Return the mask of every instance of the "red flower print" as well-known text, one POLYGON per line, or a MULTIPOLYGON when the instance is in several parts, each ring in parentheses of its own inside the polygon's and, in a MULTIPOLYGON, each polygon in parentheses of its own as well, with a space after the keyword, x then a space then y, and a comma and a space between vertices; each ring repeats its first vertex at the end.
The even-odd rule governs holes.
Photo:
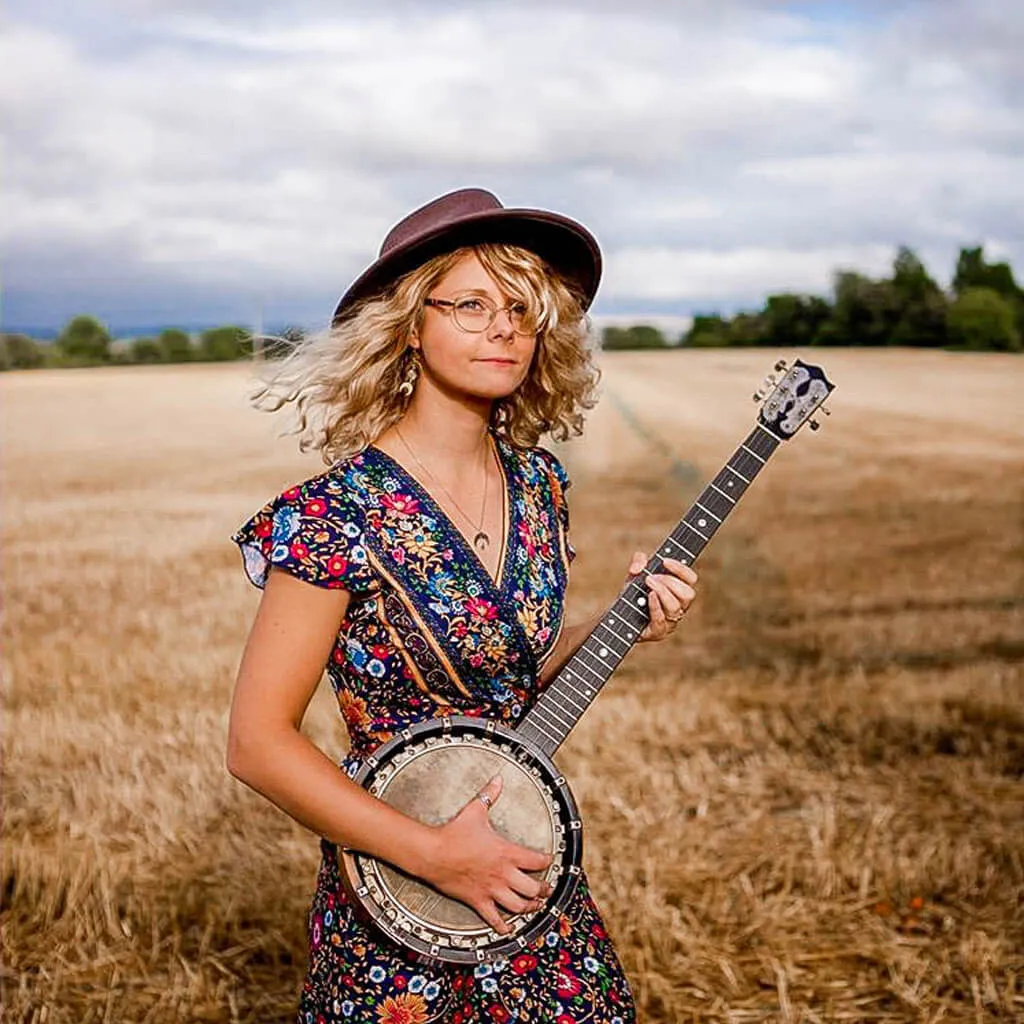
POLYGON ((536 957, 530 954, 523 953, 516 956, 512 961, 512 969, 514 973, 522 975, 528 973, 536 968, 538 961, 536 957))
POLYGON ((594 922, 591 927, 591 934, 599 939, 603 939, 607 938, 607 933, 600 923, 594 922))
POLYGON ((395 562, 400 565, 404 564, 406 556, 405 549, 396 546, 391 552, 392 557, 395 562))
POLYGON ((505 1024, 511 1019, 511 1015, 499 1004, 492 1004, 487 1011, 489 1015, 496 1024, 505 1024))
POLYGON ((262 521, 255 526, 255 533, 257 537, 262 538, 268 537, 272 533, 273 525, 271 520, 267 519, 262 521))
POLYGON ((309 549, 305 544, 300 541, 296 541, 291 544, 290 551, 292 557, 301 561, 307 558, 309 554, 309 549))
POLYGON ((283 492, 282 497, 287 500, 291 501, 299 497, 300 493, 300 487, 296 485, 283 492))
POLYGON ((418 500, 408 495, 400 494, 385 494, 381 494, 380 501, 382 506, 399 514, 405 516, 413 515, 419 512, 420 508, 418 500))
POLYGON ((569 952, 564 949, 560 949, 557 956, 557 962, 562 965, 570 963, 571 959, 569 952))
POLYGON ((582 989, 582 985, 578 978, 568 967, 562 965, 558 967, 557 975, 556 988, 559 998, 563 999, 567 999, 579 993, 582 989))
POLYGON ((577 1024, 576 1018, 573 1017, 567 1013, 561 1013, 556 1019, 556 1024, 577 1024))
POLYGON ((407 980, 405 976, 401 974, 397 974, 393 979, 392 983, 397 990, 404 990, 407 986, 407 980))
POLYGON ((335 554, 329 559, 327 565, 327 570, 330 575, 337 577, 342 576, 346 571, 348 567, 348 562, 343 556, 335 554))
POLYGON ((382 660, 386 659, 390 653, 390 648, 384 645, 378 644, 370 646, 370 651, 373 657, 382 660))
POLYGON ((532 559, 536 551, 536 546, 529 523, 525 521, 520 521, 518 531, 521 542, 526 549, 528 557, 532 559))
POLYGON ((304 514, 313 517, 319 517, 324 515, 327 509, 326 503, 323 499, 315 498, 306 503, 304 507, 304 514))
POLYGON ((461 991, 468 979, 461 975, 457 975, 452 982, 452 989, 456 992, 461 991))
POLYGON ((472 616, 489 621, 497 618, 497 608, 491 603, 482 599, 473 597, 468 597, 465 602, 465 607, 472 616))

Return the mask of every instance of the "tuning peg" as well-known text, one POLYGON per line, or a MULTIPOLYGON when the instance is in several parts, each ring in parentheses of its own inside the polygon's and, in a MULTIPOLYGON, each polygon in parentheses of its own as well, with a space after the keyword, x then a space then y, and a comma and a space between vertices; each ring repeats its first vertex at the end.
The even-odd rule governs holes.
POLYGON ((760 402, 764 399, 765 395, 762 391, 758 390, 752 394, 752 400, 756 403, 760 402))
POLYGON ((826 416, 831 416, 831 409, 823 405, 820 407, 820 411, 826 416))
POLYGON ((780 360, 775 363, 774 368, 775 371, 782 371, 787 368, 787 364, 785 360, 780 360))
POLYGON ((817 431, 820 427, 820 423, 817 421, 812 419, 809 422, 810 429, 813 431, 817 431))

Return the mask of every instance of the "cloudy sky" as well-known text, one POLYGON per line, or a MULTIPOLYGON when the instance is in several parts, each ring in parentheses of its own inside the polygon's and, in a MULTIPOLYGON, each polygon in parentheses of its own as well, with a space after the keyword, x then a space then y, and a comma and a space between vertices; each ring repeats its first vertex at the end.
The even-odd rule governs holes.
POLYGON ((579 218, 598 235, 607 259, 596 314, 670 314, 758 305, 771 290, 826 291, 836 266, 883 272, 900 242, 915 246, 939 279, 947 282, 959 244, 980 243, 1024 269, 1024 5, 1014 0, 863 0, 783 3, 764 0, 418 0, 173 0, 7 0, 0 35, 0 126, 5 134, 0 198, 5 326, 54 327, 81 310, 105 317, 115 330, 142 324, 244 322, 323 324, 346 285, 371 261, 388 227, 416 205, 463 184, 491 188, 508 205, 545 207, 579 218))

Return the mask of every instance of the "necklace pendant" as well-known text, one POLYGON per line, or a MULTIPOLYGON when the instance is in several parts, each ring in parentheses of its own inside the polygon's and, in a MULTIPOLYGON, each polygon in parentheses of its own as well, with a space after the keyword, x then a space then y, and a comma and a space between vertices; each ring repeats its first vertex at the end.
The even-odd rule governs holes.
POLYGON ((483 531, 479 531, 474 537, 472 542, 474 547, 478 552, 482 552, 486 551, 490 543, 490 539, 487 533, 483 531))

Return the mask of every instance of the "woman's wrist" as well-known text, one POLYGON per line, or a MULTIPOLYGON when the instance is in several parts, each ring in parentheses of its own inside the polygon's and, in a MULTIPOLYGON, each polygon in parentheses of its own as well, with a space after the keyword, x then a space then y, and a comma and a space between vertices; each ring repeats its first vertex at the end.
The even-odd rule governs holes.
POLYGON ((397 844, 398 848, 393 862, 404 871, 416 877, 428 880, 433 867, 438 861, 439 831, 437 827, 425 824, 408 817, 408 826, 398 838, 397 844))

